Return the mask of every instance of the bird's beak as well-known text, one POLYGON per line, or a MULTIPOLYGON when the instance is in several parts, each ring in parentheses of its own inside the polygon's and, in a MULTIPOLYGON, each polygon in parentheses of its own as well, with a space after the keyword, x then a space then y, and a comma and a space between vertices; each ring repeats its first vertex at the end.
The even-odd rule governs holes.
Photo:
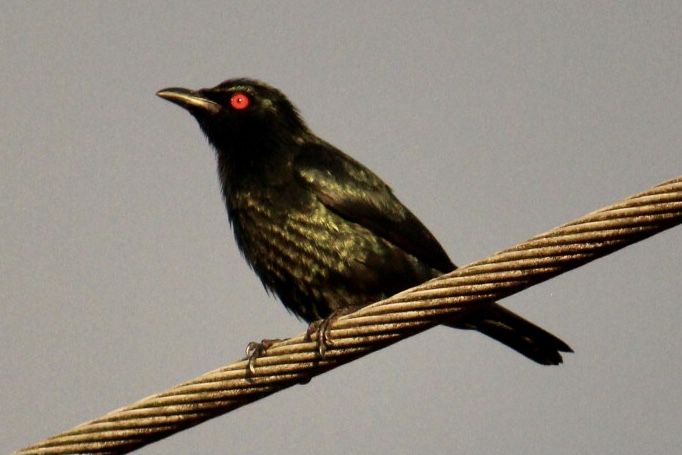
POLYGON ((219 104, 202 96, 199 92, 193 90, 182 88, 173 87, 160 90, 155 94, 158 96, 171 102, 176 104, 193 113, 202 112, 212 114, 218 113, 221 109, 219 104))

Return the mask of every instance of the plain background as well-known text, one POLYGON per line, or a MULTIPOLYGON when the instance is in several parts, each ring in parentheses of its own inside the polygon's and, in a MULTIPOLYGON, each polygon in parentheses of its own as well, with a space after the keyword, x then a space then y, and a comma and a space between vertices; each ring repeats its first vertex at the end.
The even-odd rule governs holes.
MULTIPOLYGON (((316 132, 378 172, 429 227, 458 264, 467 263, 682 173, 682 4, 678 2, 225 2, 176 5, 166 2, 11 2, 2 3, 1 25, 0 182, 0 453, 12 451, 239 358, 247 341, 300 333, 305 327, 265 292, 236 249, 220 197, 213 154, 192 117, 153 94, 166 86, 207 87, 231 77, 248 76, 266 80, 286 92, 316 132)), ((566 340, 575 350, 560 367, 541 367, 478 334, 438 328, 271 397, 140 450, 143 454, 265 453, 670 454, 682 447, 681 333, 682 229, 678 227, 502 302, 566 340)))

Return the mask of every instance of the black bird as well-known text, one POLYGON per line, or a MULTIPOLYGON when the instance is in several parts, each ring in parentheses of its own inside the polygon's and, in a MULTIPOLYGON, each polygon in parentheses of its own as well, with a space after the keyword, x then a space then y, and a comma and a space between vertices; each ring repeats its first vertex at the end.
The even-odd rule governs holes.
MULTIPOLYGON (((262 82, 243 78, 228 80, 212 88, 196 90, 169 88, 159 91, 157 95, 184 108, 195 117, 217 154, 218 170, 228 214, 239 248, 266 288, 277 295, 288 309, 304 320, 311 322, 379 300, 456 268, 434 236, 395 196, 387 184, 366 167, 317 136, 308 128, 296 109, 282 92, 262 82)), ((501 342, 540 364, 558 364, 563 361, 560 352, 573 352, 568 345, 548 332, 495 303, 484 306, 453 327, 477 330, 501 342)))

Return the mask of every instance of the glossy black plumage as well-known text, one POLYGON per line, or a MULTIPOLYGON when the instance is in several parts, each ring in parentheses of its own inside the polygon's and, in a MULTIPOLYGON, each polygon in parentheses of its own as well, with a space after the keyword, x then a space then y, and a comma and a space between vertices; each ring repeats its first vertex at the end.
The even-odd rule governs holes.
MULTIPOLYGON (((263 83, 248 79, 231 79, 213 88, 194 91, 180 88, 163 89, 157 95, 187 109, 196 119, 216 151, 220 178, 229 218, 240 250, 267 288, 278 296, 287 308, 308 322, 327 317, 335 310, 363 306, 454 269, 454 265, 438 242, 417 218, 394 196, 390 188, 369 169, 318 137, 308 129, 295 108, 280 91, 263 83)), ((496 304, 489 304, 455 327, 478 330, 542 364, 559 364, 562 359, 559 352, 571 352, 570 347, 549 333, 496 304)))

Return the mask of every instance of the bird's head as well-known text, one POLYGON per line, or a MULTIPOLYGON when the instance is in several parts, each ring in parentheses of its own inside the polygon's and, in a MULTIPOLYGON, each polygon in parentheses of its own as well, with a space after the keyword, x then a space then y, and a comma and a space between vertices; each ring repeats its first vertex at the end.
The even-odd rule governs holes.
POLYGON ((250 79, 241 78, 228 80, 212 88, 195 90, 173 87, 158 91, 157 95, 184 108, 196 118, 211 143, 215 146, 219 153, 224 152, 253 151, 252 147, 268 147, 274 144, 300 141, 309 131, 293 105, 280 91, 264 83, 250 79))

